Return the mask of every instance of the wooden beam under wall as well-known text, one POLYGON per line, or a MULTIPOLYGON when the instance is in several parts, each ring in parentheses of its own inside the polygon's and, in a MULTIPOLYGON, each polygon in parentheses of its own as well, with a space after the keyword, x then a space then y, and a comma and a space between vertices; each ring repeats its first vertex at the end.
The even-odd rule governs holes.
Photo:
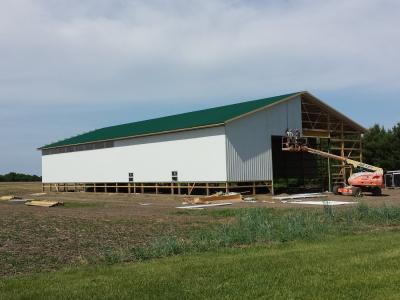
POLYGON ((192 192, 196 184, 197 183, 193 183, 193 184, 190 188, 188 192, 188 195, 191 195, 192 192))

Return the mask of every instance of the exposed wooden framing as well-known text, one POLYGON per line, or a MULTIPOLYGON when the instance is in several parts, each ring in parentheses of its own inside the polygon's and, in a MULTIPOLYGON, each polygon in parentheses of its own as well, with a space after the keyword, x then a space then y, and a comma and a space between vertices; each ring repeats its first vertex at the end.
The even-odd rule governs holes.
POLYGON ((193 183, 193 184, 190 188, 188 192, 188 195, 191 195, 194 188, 196 184, 197 183, 193 183))
MULTIPOLYGON (((312 137, 319 138, 327 141, 328 149, 324 150, 337 155, 358 160, 362 160, 362 142, 361 137, 365 129, 326 105, 322 103, 310 95, 304 94, 302 97, 302 130, 305 137, 312 137)), ((351 168, 344 164, 331 164, 328 159, 328 184, 330 189, 332 184, 346 181, 348 176, 351 172, 351 168), (350 169, 350 173, 345 171, 350 169)))
POLYGON ((133 189, 133 193, 137 193, 137 187, 139 187, 141 193, 150 193, 159 194, 168 190, 170 194, 174 195, 177 191, 178 196, 183 194, 190 195, 195 191, 196 191, 203 195, 204 194, 209 195, 218 191, 223 191, 227 192, 231 191, 247 189, 255 194, 257 193, 257 187, 264 191, 267 190, 271 194, 273 185, 271 181, 257 181, 253 182, 187 182, 143 183, 130 182, 124 183, 49 183, 51 184, 42 183, 42 190, 45 191, 47 190, 52 191, 54 186, 58 192, 77 192, 81 191, 98 193, 102 192, 106 193, 110 192, 131 194, 133 189))

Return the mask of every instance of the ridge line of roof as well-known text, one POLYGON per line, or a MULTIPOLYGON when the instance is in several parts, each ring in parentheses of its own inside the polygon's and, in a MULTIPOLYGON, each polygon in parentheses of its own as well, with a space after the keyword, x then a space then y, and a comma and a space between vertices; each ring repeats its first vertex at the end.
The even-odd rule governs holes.
MULTIPOLYGON (((197 113, 204 113, 208 111, 214 111, 220 109, 227 109, 237 107, 241 105, 248 105, 268 100, 272 101, 275 99, 279 102, 286 100, 287 98, 302 94, 304 92, 296 92, 294 93, 284 94, 275 96, 252 100, 239 102, 220 106, 213 107, 187 112, 171 115, 149 119, 138 121, 115 125, 105 127, 93 130, 86 132, 61 140, 43 146, 38 148, 38 150, 62 147, 97 142, 130 138, 141 136, 145 136, 149 135, 160 134, 167 132, 174 132, 179 131, 190 130, 196 128, 215 126, 224 124, 232 118, 227 119, 222 122, 212 122, 203 126, 184 127, 171 130, 159 131, 154 132, 146 134, 140 134, 128 135, 119 137, 115 137, 107 139, 103 139, 81 142, 66 144, 56 145, 71 139, 77 138, 84 135, 91 134, 97 132, 101 130, 107 130, 114 129, 119 127, 139 125, 139 124, 143 125, 144 123, 157 121, 170 118, 174 118, 192 114, 197 113)), ((261 109, 258 107, 254 108, 250 110, 239 114, 234 117, 238 117, 256 110, 261 109)), ((264 108, 272 104, 273 103, 269 103, 260 108, 264 108)))

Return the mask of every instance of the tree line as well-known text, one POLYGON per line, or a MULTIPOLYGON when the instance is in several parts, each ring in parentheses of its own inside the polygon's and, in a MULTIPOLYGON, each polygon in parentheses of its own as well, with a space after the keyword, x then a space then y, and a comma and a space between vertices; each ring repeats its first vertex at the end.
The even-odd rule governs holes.
POLYGON ((363 153, 364 161, 369 164, 383 168, 386 171, 396 170, 400 170, 400 122, 392 128, 386 129, 382 126, 376 124, 372 127, 364 134, 363 141, 363 153))
POLYGON ((0 182, 30 182, 41 181, 42 179, 42 177, 35 175, 24 174, 22 173, 11 172, 9 173, 4 175, 0 175, 0 182))

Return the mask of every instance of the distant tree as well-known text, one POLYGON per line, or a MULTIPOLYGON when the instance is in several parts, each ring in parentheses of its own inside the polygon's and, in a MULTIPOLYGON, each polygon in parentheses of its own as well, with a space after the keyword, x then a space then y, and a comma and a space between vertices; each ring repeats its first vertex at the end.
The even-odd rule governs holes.
POLYGON ((0 182, 28 182, 41 181, 42 179, 40 176, 34 175, 25 174, 13 172, 11 172, 9 173, 4 175, 0 175, 0 182))
POLYGON ((375 166, 379 166, 386 170, 396 170, 400 169, 400 123, 399 123, 391 129, 386 130, 383 126, 375 125, 368 130, 363 139, 363 154, 365 162, 375 166))

